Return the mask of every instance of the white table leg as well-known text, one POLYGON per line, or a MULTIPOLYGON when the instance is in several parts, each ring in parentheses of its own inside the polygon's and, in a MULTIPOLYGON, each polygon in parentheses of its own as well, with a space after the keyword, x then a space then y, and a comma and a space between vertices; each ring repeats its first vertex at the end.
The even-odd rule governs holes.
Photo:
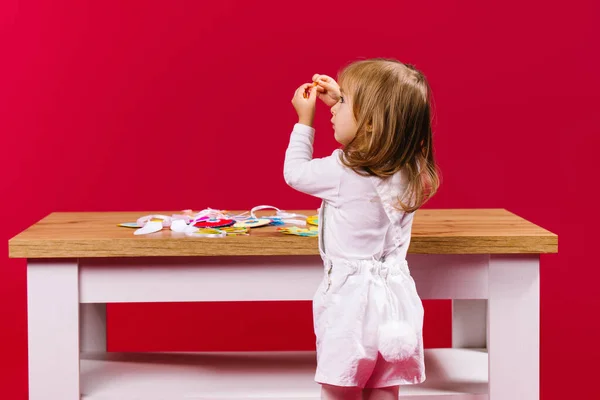
POLYGON ((467 300, 452 300, 452 348, 487 348, 487 301, 482 299, 467 300))
POLYGON ((489 383, 490 400, 539 400, 539 255, 500 255, 491 257, 489 269, 488 332, 489 370, 489 383))
POLYGON ((54 260, 43 261, 29 260, 27 268, 28 310, 29 400, 46 400, 50 399, 75 400, 80 399, 79 380, 79 328, 78 269, 77 260, 68 261, 54 260))
POLYGON ((88 304, 80 304, 80 346, 81 352, 106 352, 106 304, 94 303, 88 304))

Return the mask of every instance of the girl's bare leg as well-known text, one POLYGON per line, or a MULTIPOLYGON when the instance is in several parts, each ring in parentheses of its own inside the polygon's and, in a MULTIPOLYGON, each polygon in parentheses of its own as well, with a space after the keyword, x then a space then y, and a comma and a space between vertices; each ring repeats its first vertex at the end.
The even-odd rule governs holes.
POLYGON ((362 400, 398 400, 399 396, 399 386, 394 386, 392 387, 381 388, 373 389, 364 389, 362 392, 362 400))
POLYGON ((322 384, 321 399, 324 400, 361 400, 362 392, 361 388, 353 387, 342 387, 322 384))

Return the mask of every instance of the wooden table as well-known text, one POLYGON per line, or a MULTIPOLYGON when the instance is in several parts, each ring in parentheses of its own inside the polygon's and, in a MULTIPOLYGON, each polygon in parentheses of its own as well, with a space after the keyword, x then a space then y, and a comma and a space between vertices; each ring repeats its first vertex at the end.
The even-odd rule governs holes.
MULTIPOLYGON (((251 236, 214 239, 189 238, 166 230, 146 236, 134 236, 132 230, 115 226, 153 212, 121 213, 53 213, 9 241, 10 258, 27 258, 29 375, 30 400, 222 399, 319 399, 319 387, 313 380, 315 357, 313 352, 120 354, 106 352, 106 304, 120 302, 174 302, 282 300, 310 300, 322 278, 322 265, 318 252, 317 239, 286 236, 269 227, 252 230, 251 236)), ((401 398, 427 400, 539 400, 539 254, 557 252, 557 236, 503 209, 422 210, 416 213, 408 261, 422 299, 451 299, 453 303, 452 348, 426 350, 426 383, 401 388, 401 398)), ((298 212, 314 214, 314 210, 298 212)))

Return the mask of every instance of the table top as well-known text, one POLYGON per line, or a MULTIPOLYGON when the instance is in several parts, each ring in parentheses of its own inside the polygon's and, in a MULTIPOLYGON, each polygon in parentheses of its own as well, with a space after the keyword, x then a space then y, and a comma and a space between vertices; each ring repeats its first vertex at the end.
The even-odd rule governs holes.
MULTIPOLYGON (((16 236, 9 240, 9 258, 45 258, 147 257, 186 256, 238 256, 261 255, 319 255, 317 238, 299 237, 276 232, 276 227, 253 228, 248 236, 237 236, 222 238, 193 238, 167 229, 148 235, 133 235, 133 228, 117 227, 119 223, 135 221, 142 216, 152 214, 172 215, 179 212, 68 212, 52 213, 16 236)), ((408 252, 416 254, 483 254, 556 253, 558 249, 558 236, 504 209, 420 209, 415 213, 411 242, 408 252)), ((289 210, 306 215, 315 215, 316 210, 289 210)))

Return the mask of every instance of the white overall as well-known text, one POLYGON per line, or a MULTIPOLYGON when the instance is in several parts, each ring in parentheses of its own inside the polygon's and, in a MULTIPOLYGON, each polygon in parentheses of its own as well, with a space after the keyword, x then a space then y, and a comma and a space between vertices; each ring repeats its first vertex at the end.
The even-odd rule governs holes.
MULTIPOLYGON (((419 383, 425 381, 422 334, 423 318, 423 307, 412 278, 406 260, 397 247, 378 258, 355 260, 329 257, 326 252, 325 234, 327 222, 327 201, 323 201, 319 214, 319 247, 325 270, 324 278, 313 299, 313 313, 315 332, 317 339, 317 359, 318 363, 315 380, 325 384, 366 388, 376 388, 419 383)), ((397 223, 402 214, 393 209, 391 196, 382 181, 374 177, 373 181, 391 223, 397 223)))
POLYGON ((320 211, 319 245, 325 268, 324 278, 313 299, 314 326, 317 339, 317 369, 315 378, 317 382, 332 385, 374 388, 419 383, 425 380, 422 337, 423 308, 406 261, 406 254, 410 243, 413 215, 394 208, 407 188, 408 178, 403 170, 386 179, 358 174, 341 162, 342 150, 337 148, 330 157, 313 158, 314 128, 301 124, 294 124, 284 163, 284 177, 288 185, 299 191, 323 199, 320 211))

